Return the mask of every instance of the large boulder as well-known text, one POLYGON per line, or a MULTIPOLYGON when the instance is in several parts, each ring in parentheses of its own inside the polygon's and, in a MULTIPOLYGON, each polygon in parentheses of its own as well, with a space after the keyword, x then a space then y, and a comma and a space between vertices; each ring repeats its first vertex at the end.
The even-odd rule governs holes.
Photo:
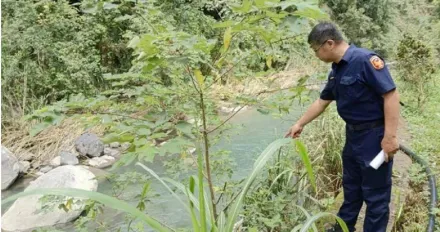
POLYGON ((75 145, 76 150, 83 156, 88 155, 94 157, 98 157, 102 155, 104 150, 104 144, 99 138, 97 135, 90 133, 84 133, 76 140, 75 145))
MULTIPOLYGON (((68 212, 58 208, 58 204, 55 204, 54 207, 49 210, 41 210, 41 205, 39 201, 40 195, 33 195, 29 196, 23 197, 15 201, 2 217, 2 230, 7 231, 29 231, 33 228, 56 225, 57 224, 66 223, 75 220, 83 210, 85 204, 79 203, 74 204, 68 212)), ((90 171, 78 166, 67 165, 58 167, 41 176, 31 183, 25 190, 26 191, 33 189, 44 188, 74 188, 95 191, 97 190, 98 183, 94 176, 90 171)))
POLYGON ((18 161, 14 155, 6 148, 3 146, 1 146, 1 190, 5 190, 6 189, 15 181, 18 176, 20 169, 20 167, 18 161))

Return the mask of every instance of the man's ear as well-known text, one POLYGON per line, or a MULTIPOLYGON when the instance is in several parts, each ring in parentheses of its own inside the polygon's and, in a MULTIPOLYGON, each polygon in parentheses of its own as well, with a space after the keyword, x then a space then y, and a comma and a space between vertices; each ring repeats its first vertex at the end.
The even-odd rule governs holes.
POLYGON ((330 48, 330 50, 333 50, 336 45, 336 42, 333 40, 328 40, 327 43, 329 44, 330 48))

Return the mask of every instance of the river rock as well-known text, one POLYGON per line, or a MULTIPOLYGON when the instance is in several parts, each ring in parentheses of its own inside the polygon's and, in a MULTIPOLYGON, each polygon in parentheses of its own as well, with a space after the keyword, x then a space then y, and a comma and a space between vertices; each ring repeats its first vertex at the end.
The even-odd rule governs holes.
POLYGON ((115 163, 115 158, 111 156, 105 155, 100 157, 95 157, 89 160, 88 164, 93 167, 100 168, 105 168, 110 166, 114 164, 112 163, 115 163))
POLYGON ((30 162, 26 161, 19 161, 19 172, 22 173, 27 173, 30 168, 30 162))
POLYGON ((120 147, 120 143, 118 142, 114 142, 110 143, 110 145, 111 148, 116 148, 120 147))
POLYGON ((78 159, 75 155, 71 153, 66 151, 62 151, 60 154, 61 160, 61 165, 74 165, 79 164, 79 160, 78 159))
MULTIPOLYGON (((74 204, 68 212, 58 208, 57 203, 52 209, 45 211, 41 211, 39 199, 42 195, 32 195, 30 196, 22 197, 15 201, 2 217, 2 230, 9 231, 27 231, 37 227, 50 226, 58 224, 65 223, 72 221, 78 217, 84 208, 84 204, 74 204)), ((93 174, 89 171, 78 166, 67 165, 65 166, 60 166, 41 176, 31 183, 25 190, 26 191, 39 188, 74 188, 95 191, 97 190, 98 183, 93 174)))
POLYGON ((111 156, 117 158, 119 157, 121 152, 119 150, 110 148, 105 148, 104 151, 104 155, 111 156))
POLYGON ((103 142, 101 141, 97 135, 90 133, 85 133, 78 138, 75 143, 75 147, 78 152, 83 156, 88 155, 94 157, 98 157, 102 155, 103 154, 104 146, 103 142))
POLYGON ((50 161, 50 165, 54 167, 57 167, 61 165, 61 157, 59 156, 57 156, 50 161))
POLYGON ((54 168, 50 166, 44 166, 42 167, 41 167, 39 171, 43 173, 46 173, 52 170, 54 168))
POLYGON ((18 161, 14 155, 6 148, 3 146, 1 146, 1 190, 5 190, 6 189, 15 181, 18 176, 20 170, 18 161))
POLYGON ((125 142, 121 145, 121 149, 124 151, 130 148, 131 144, 132 143, 126 142, 125 142))

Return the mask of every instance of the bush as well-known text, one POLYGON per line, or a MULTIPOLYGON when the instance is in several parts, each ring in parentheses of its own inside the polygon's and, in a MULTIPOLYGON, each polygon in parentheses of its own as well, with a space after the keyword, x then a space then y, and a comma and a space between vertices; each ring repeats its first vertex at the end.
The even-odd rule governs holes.
POLYGON ((399 68, 399 73, 404 84, 404 89, 411 91, 415 97, 411 98, 416 100, 417 106, 418 109, 422 109, 424 104, 429 96, 430 87, 429 82, 433 79, 433 75, 435 71, 433 61, 431 49, 423 42, 414 38, 410 35, 406 34, 399 44, 398 47, 397 59, 399 68))

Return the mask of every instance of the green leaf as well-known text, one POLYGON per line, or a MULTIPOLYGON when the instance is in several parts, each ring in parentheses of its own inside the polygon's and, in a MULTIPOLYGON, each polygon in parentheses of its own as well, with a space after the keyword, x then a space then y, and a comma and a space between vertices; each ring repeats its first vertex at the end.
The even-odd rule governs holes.
POLYGON ((133 141, 135 137, 133 135, 129 134, 125 133, 127 134, 124 134, 120 136, 119 137, 119 142, 131 142, 133 141))
POLYGON ((146 128, 141 128, 137 130, 137 134, 140 135, 147 136, 151 134, 151 130, 150 130, 146 128))
POLYGON ((256 7, 260 9, 266 8, 266 0, 254 0, 255 2, 256 7))
POLYGON ((194 71, 194 75, 196 78, 198 85, 200 89, 203 89, 204 85, 204 79, 203 75, 199 69, 195 69, 194 71))
POLYGON ((307 3, 298 3, 297 5, 296 3, 297 9, 298 10, 294 12, 293 15, 305 18, 307 18, 319 20, 324 19, 328 19, 328 15, 321 10, 318 6, 309 4, 307 3))
POLYGON ((42 122, 38 124, 32 127, 32 128, 29 132, 29 133, 31 137, 35 136, 45 129, 52 125, 52 123, 46 122, 42 122))
POLYGON ((97 6, 93 6, 95 7, 86 8, 82 9, 82 12, 88 14, 95 14, 97 12, 98 8, 97 6))
POLYGON ((144 145, 148 143, 148 140, 146 138, 143 138, 139 139, 133 141, 135 142, 133 142, 135 146, 139 147, 144 145))
POLYGON ((137 148, 136 147, 136 152, 139 156, 139 159, 142 159, 146 161, 147 162, 152 162, 154 159, 156 153, 157 155, 158 151, 159 150, 150 144, 145 144, 144 146, 137 148))
POLYGON ((154 139, 167 137, 167 134, 166 134, 162 132, 158 133, 156 133, 151 135, 149 138, 154 139))
POLYGON ((262 114, 267 115, 271 112, 269 110, 265 109, 257 108, 257 111, 261 113, 262 114))
POLYGON ((134 36, 129 42, 127 46, 127 47, 132 48, 136 48, 140 41, 140 40, 139 36, 134 36))
POLYGON ((103 9, 107 10, 112 9, 114 9, 118 7, 118 6, 119 5, 108 2, 104 2, 103 7, 103 9))
POLYGON ((269 67, 267 68, 272 68, 272 61, 273 57, 270 55, 266 57, 266 65, 269 67))
POLYGON ((235 22, 231 20, 227 20, 227 21, 216 23, 213 25, 213 28, 223 28, 232 26, 236 23, 235 22))
POLYGON ((243 2, 241 6, 231 6, 231 7, 234 12, 241 13, 248 13, 250 10, 252 6, 252 1, 250 0, 243 0, 243 2))
POLYGON ((313 216, 306 221, 300 232, 308 232, 309 228, 313 225, 314 225, 314 222, 323 217, 327 217, 330 216, 336 218, 337 221, 341 227, 343 231, 344 232, 349 232, 349 231, 344 221, 339 217, 331 213, 323 212, 322 212, 313 216))
POLYGON ((229 27, 225 30, 224 37, 224 46, 223 48, 225 52, 228 48, 229 48, 232 36, 232 29, 233 28, 229 27))
POLYGON ((102 139, 103 142, 106 143, 110 143, 118 141, 118 135, 115 133, 109 133, 111 134, 106 134, 102 139))
POLYGON ((101 203, 111 208, 122 211, 128 213, 137 218, 147 223, 152 229, 163 232, 171 231, 160 224, 157 220, 142 212, 136 208, 125 202, 113 197, 97 192, 90 191, 72 188, 63 188, 61 189, 47 188, 45 189, 34 189, 30 190, 11 196, 6 199, 2 200, 2 205, 13 201, 21 197, 33 195, 57 195, 75 197, 80 198, 84 198, 96 201, 101 203))
POLYGON ((194 147, 194 144, 191 142, 181 137, 176 137, 178 138, 174 138, 166 142, 163 146, 159 148, 160 155, 164 155, 167 153, 174 154, 179 153, 183 150, 182 149, 190 147, 194 147))
POLYGON ((305 167, 312 186, 315 192, 317 191, 316 184, 315 176, 313 170, 311 162, 307 151, 304 145, 301 141, 297 140, 295 140, 295 144, 301 158, 305 167))
POLYGON ((122 16, 117 17, 113 20, 116 22, 119 22, 127 20, 134 18, 134 16, 128 15, 124 15, 122 16))
POLYGON ((192 124, 189 123, 185 121, 181 121, 176 124, 176 129, 187 136, 191 138, 194 138, 194 135, 192 133, 192 124))

